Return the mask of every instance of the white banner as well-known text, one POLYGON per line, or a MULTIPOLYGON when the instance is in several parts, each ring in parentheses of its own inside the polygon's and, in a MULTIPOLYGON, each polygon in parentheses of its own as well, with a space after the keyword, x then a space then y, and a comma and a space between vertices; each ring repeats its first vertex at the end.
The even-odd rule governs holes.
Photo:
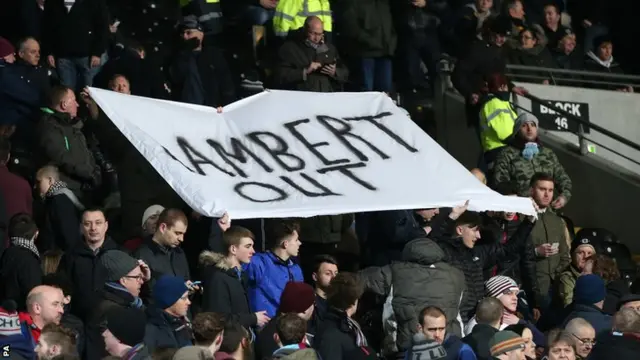
POLYGON ((279 91, 267 91, 227 106, 221 115, 213 108, 151 99, 91 88, 91 95, 104 112, 184 200, 197 212, 210 216, 219 216, 227 210, 232 218, 306 217, 310 216, 384 210, 448 207, 459 205, 470 199, 470 210, 510 211, 531 214, 535 212, 529 199, 501 196, 482 184, 415 124, 382 93, 322 93, 279 91))

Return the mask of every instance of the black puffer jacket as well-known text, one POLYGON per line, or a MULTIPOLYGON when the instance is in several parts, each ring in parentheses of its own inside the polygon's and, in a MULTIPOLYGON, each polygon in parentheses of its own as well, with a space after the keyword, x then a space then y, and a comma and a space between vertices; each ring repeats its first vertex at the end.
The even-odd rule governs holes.
POLYGON ((203 273, 203 283, 204 291, 202 303, 202 312, 215 312, 224 314, 229 318, 240 323, 242 325, 247 328, 254 327, 257 323, 257 318, 255 314, 251 312, 247 295, 248 281, 247 276, 243 271, 239 277, 237 272, 228 265, 223 255, 218 253, 206 251, 200 255, 200 265, 204 268, 203 273))
POLYGON ((418 324, 418 312, 427 304, 441 307, 448 318, 447 333, 461 335, 460 325, 457 319, 459 302, 465 287, 465 280, 464 275, 460 270, 445 262, 445 253, 436 243, 428 239, 418 239, 410 242, 406 245, 402 254, 402 261, 395 262, 388 266, 367 268, 360 272, 360 276, 366 288, 380 295, 386 296, 392 291, 392 306, 398 330, 395 344, 400 352, 410 348, 412 336, 418 324))
POLYGON ((433 229, 430 235, 446 255, 444 260, 464 272, 467 291, 465 291, 460 307, 460 315, 465 323, 474 315, 476 305, 484 296, 484 286, 483 269, 493 266, 523 251, 525 242, 533 227, 533 223, 526 220, 522 222, 516 232, 506 244, 497 244, 477 245, 471 249, 464 245, 461 238, 452 238, 455 222, 448 217, 438 227, 433 229))
MULTIPOLYGON (((537 282, 535 249, 531 239, 528 235, 524 245, 523 251, 512 257, 502 262, 498 263, 496 267, 485 268, 484 273, 485 281, 493 276, 493 270, 495 269, 497 275, 507 276, 513 279, 525 290, 529 304, 535 308, 540 300, 536 298, 536 294, 540 293, 537 282)), ((516 232, 522 222, 519 218, 510 221, 486 216, 484 220, 483 228, 479 245, 490 244, 498 244, 508 241, 516 232)))

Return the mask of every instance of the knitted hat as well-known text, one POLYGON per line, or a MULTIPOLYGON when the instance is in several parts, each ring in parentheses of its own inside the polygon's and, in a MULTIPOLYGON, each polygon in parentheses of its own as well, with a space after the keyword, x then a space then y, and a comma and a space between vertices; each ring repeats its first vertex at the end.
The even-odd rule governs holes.
POLYGON ((107 311, 105 328, 107 329, 122 343, 129 346, 134 346, 144 341, 147 318, 143 310, 135 308, 126 308, 117 306, 119 307, 114 307, 107 311))
POLYGON ((14 300, 4 300, 0 309, 0 349, 5 346, 9 347, 13 355, 19 358, 31 359, 35 358, 34 347, 34 342, 29 329, 25 323, 20 323, 19 315, 16 309, 17 306, 14 300))
POLYGON ((188 346, 180 348, 173 356, 171 360, 213 360, 214 358, 210 351, 204 347, 198 346, 188 346))
POLYGON ((152 205, 147 208, 144 212, 142 218, 142 225, 143 227, 146 222, 151 216, 160 214, 160 213, 166 209, 163 206, 159 205, 155 204, 157 205, 152 205))
POLYGON ((189 289, 185 283, 183 278, 174 276, 164 275, 157 280, 152 290, 154 302, 161 309, 167 309, 177 302, 189 289))
MULTIPOLYGON (((2 337, 18 335, 22 335, 21 326, 18 313, 16 310, 16 306, 15 302, 11 300, 3 301, 2 307, 0 307, 0 336, 2 337)), ((0 340, 0 343, 4 341, 0 340)))
POLYGON ((447 353, 445 349, 439 344, 433 340, 428 340, 423 333, 420 332, 413 335, 412 342, 412 346, 409 350, 409 354, 408 358, 412 360, 416 359, 425 360, 439 360, 447 358, 447 353))
POLYGON ((519 132, 520 128, 526 123, 534 123, 538 128, 539 122, 538 118, 534 115, 530 113, 526 112, 522 112, 524 113, 519 114, 516 119, 514 125, 514 133, 515 133, 519 132))
POLYGON ((587 246, 591 247, 594 253, 596 253, 595 243, 593 238, 588 237, 584 237, 580 238, 575 238, 571 244, 571 253, 574 253, 579 247, 583 246, 587 246))
POLYGON ((523 348, 525 343, 523 338, 514 332, 504 330, 506 331, 499 331, 493 336, 489 342, 491 356, 498 356, 507 353, 507 352, 521 348, 523 348))
POLYGON ((313 288, 309 285, 303 282, 288 282, 283 291, 280 298, 279 313, 302 313, 304 312, 315 303, 315 294, 313 288))
POLYGON ((579 276, 576 282, 573 295, 574 304, 592 305, 604 300, 606 293, 606 288, 603 280, 600 276, 592 274, 579 276))
POLYGON ((107 276, 106 281, 111 282, 117 281, 139 266, 138 261, 126 253, 119 250, 110 250, 102 254, 100 258, 101 263, 107 271, 107 276))
POLYGON ((0 58, 3 58, 10 55, 15 53, 15 49, 14 47, 9 41, 2 37, 0 37, 0 58))
POLYGON ((506 276, 498 275, 491 278, 485 282, 485 296, 499 298, 503 295, 505 291, 518 291, 519 287, 517 283, 511 278, 506 276))

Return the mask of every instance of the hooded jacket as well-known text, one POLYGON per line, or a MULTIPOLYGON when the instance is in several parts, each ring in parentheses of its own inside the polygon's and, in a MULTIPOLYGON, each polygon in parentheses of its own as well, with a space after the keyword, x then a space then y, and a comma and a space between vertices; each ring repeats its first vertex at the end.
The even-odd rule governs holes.
POLYGON ((274 352, 271 359, 294 360, 320 360, 319 356, 315 349, 311 348, 302 347, 298 344, 293 344, 282 347, 274 352))
POLYGON ((279 306, 281 295, 287 283, 291 281, 298 282, 303 282, 304 280, 300 266, 289 259, 285 261, 281 259, 272 252, 270 251, 263 253, 258 253, 253 256, 250 263, 243 266, 244 271, 247 273, 249 280, 249 301, 250 307, 252 312, 265 311, 269 317, 274 317, 279 306))
POLYGON ((359 273, 361 279, 367 289, 385 297, 392 292, 392 304, 393 314, 397 322, 397 332, 396 345, 399 352, 410 348, 412 336, 419 323, 417 313, 426 304, 437 306, 443 310, 448 318, 447 331, 453 334, 461 334, 461 326, 457 319, 458 315, 458 309, 465 285, 464 273, 445 261, 445 253, 434 241, 425 238, 411 241, 406 245, 402 254, 402 260, 383 267, 373 267, 365 269, 359 273), (433 291, 434 287, 438 287, 438 291, 433 291))
POLYGON ((254 327, 257 323, 257 316, 249 309, 249 301, 247 293, 248 283, 248 279, 247 274, 237 269, 231 268, 225 260, 225 256, 219 253, 205 251, 200 255, 199 260, 200 264, 203 268, 203 286, 204 290, 202 304, 202 311, 207 312, 215 312, 224 314, 233 321, 237 321, 246 328, 254 327))

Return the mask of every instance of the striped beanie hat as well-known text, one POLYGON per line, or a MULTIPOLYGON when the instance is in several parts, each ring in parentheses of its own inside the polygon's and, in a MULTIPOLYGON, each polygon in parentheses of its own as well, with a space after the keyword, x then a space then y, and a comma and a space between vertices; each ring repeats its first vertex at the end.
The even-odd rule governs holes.
POLYGON ((524 347, 524 339, 519 335, 514 332, 505 330, 498 332, 493 336, 489 342, 491 356, 495 357, 504 354, 513 350, 516 350, 524 347))
POLYGON ((519 287, 517 283, 511 278, 506 276, 498 275, 491 278, 485 282, 485 296, 490 297, 499 298, 506 291, 518 291, 519 287))

